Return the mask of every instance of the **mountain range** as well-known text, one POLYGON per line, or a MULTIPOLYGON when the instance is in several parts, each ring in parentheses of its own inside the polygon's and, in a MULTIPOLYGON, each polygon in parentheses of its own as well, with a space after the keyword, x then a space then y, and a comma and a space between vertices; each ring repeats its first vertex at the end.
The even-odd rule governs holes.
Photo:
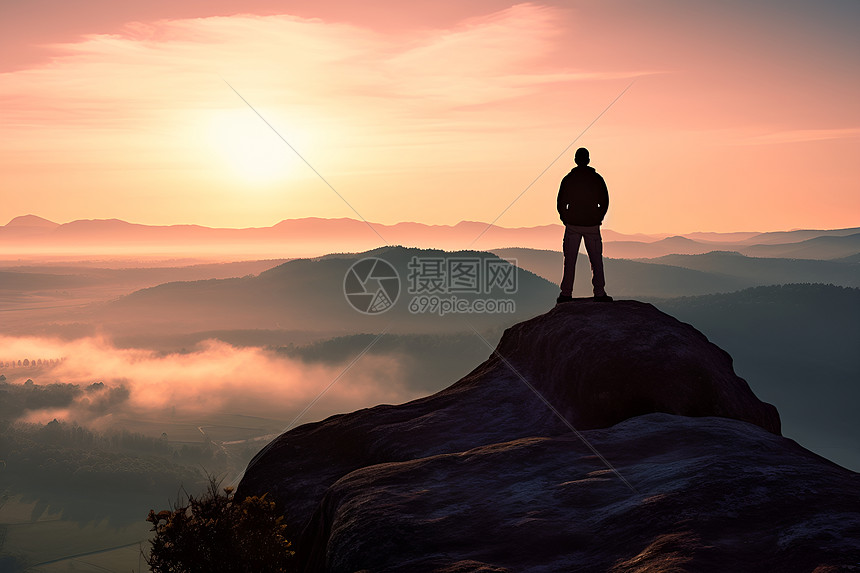
MULTIPOLYGON (((168 353, 213 337, 236 345, 277 347, 304 360, 321 360, 334 366, 363 351, 377 333, 386 332, 372 350, 395 355, 406 367, 409 387, 432 391, 465 372, 484 352, 471 327, 495 344, 504 328, 549 309, 554 304, 562 262, 561 252, 531 249, 498 249, 495 253, 451 252, 393 247, 364 252, 285 261, 263 261, 190 267, 113 269, 47 266, 0 268, 0 308, 22 312, 4 312, 0 333, 76 336, 106 333, 123 346, 143 346, 168 353), (464 256, 484 260, 509 260, 519 267, 517 292, 503 295, 517 307, 513 313, 413 314, 408 308, 409 261, 414 256, 448 259, 464 256), (389 260, 400 275, 404 291, 390 312, 367 316, 351 308, 343 293, 345 273, 358 260, 373 256, 389 260), (76 301, 87 306, 62 307, 76 301), (74 298, 81 289, 88 296, 74 298)), ((733 252, 715 252, 699 255, 676 255, 640 260, 606 259, 609 292, 618 299, 631 298, 649 301, 696 327, 730 351, 750 384, 784 413, 788 434, 813 450, 853 469, 860 468, 860 457, 852 445, 860 436, 860 428, 849 405, 856 403, 854 392, 860 367, 855 348, 860 336, 860 268, 857 261, 843 259, 831 261, 749 257, 733 252), (813 388, 827 389, 811 399, 813 388), (778 287, 790 283, 820 283, 778 287)), ((575 295, 590 294, 590 274, 586 257, 579 257, 575 295)))
MULTIPOLYGON (((236 254, 283 258, 299 256, 317 256, 333 252, 366 250, 385 245, 400 245, 451 250, 515 247, 560 250, 563 226, 559 224, 517 228, 509 228, 479 222, 463 221, 455 225, 435 225, 407 222, 388 225, 345 218, 334 219, 312 218, 288 219, 269 227, 247 228, 213 228, 196 225, 159 226, 135 224, 116 219, 80 220, 59 224, 34 215, 15 217, 0 229, 0 256, 41 252, 56 253, 163 253, 236 254)), ((615 258, 651 258, 674 254, 701 254, 713 251, 736 251, 749 256, 830 259, 853 256, 860 253, 860 228, 829 230, 803 230, 757 233, 691 233, 685 236, 625 234, 603 229, 605 255, 615 258)))
MULTIPOLYGON (((705 254, 683 255, 675 254, 646 259, 621 259, 604 257, 604 264, 608 289, 611 295, 651 300, 661 298, 731 292, 750 287, 791 283, 821 283, 849 287, 860 287, 860 268, 856 261, 752 257, 729 251, 713 251, 705 254)), ((520 248, 491 249, 495 254, 554 283, 560 282, 563 266, 563 254, 557 251, 520 248)), ((591 273, 587 257, 579 256, 577 262, 574 293, 589 294, 591 273)))
MULTIPOLYGON (((452 371, 461 371, 483 351, 472 328, 495 344, 503 329, 553 307, 558 290, 556 284, 540 276, 539 262, 549 269, 560 269, 560 253, 544 251, 449 252, 392 247, 361 253, 288 261, 254 276, 166 283, 82 310, 75 320, 99 325, 100 330, 118 336, 182 341, 183 346, 214 336, 238 345, 259 339, 261 330, 273 342, 277 331, 304 332, 302 340, 316 341, 316 346, 287 352, 304 358, 337 362, 362 351, 372 339, 366 332, 400 336, 398 354, 424 358, 415 364, 413 385, 428 389, 440 388, 452 371), (502 262, 513 254, 519 267, 517 293, 491 295, 515 301, 514 313, 416 314, 409 311, 409 262, 414 257, 453 259, 464 256, 502 262), (389 261, 401 277, 403 293, 388 312, 368 316, 351 308, 343 293, 344 275, 355 262, 374 256, 389 261), (454 359, 448 337, 467 353, 454 359), (440 338, 402 338, 418 334, 440 338), (433 364, 451 364, 451 370, 433 364)), ((849 445, 860 436, 860 428, 849 406, 857 401, 854 380, 860 368, 853 346, 860 337, 860 288, 857 265, 827 261, 760 260, 727 253, 673 256, 660 263, 607 259, 607 272, 617 298, 643 298, 698 328, 732 352, 751 385, 786 413, 789 436, 851 468, 860 467, 860 457, 849 445), (815 277, 837 285, 758 286, 785 283, 814 282, 815 277), (827 388, 810 402, 810 387, 827 388)), ((589 292, 587 261, 581 256, 577 292, 589 292)), ((468 301, 480 295, 459 295, 468 301)))
MULTIPOLYGON (((282 329, 302 330, 333 335, 387 330, 394 333, 468 332, 471 324, 480 329, 502 327, 542 311, 555 299, 557 287, 528 271, 516 272, 517 287, 510 293, 494 292, 491 298, 510 300, 513 307, 500 312, 452 313, 443 314, 430 308, 413 308, 410 302, 421 294, 407 292, 413 287, 410 266, 414 257, 441 262, 445 266, 451 260, 489 261, 513 271, 512 265, 490 253, 471 251, 451 252, 400 247, 385 247, 362 253, 329 255, 314 259, 295 259, 269 269, 256 276, 198 281, 176 281, 141 290, 83 311, 109 333, 151 332, 163 335, 213 330, 282 329), (371 256, 388 262, 399 275, 400 288, 389 311, 382 313, 364 313, 352 308, 344 293, 346 274, 355 263, 371 256)), ((455 297, 464 304, 479 299, 486 299, 490 293, 478 292, 439 293, 434 296, 449 299, 455 297)), ((429 302, 430 293, 418 302, 429 302)))

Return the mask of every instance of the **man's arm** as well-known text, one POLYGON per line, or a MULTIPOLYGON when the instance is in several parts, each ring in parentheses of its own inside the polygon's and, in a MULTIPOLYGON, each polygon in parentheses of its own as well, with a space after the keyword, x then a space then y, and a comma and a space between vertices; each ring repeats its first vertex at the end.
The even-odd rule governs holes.
POLYGON ((567 202, 564 191, 565 187, 563 179, 560 185, 558 194, 557 199, 557 210, 559 214, 560 219, 564 224, 564 219, 566 214, 567 208, 567 202))
POLYGON ((606 214, 608 209, 609 203, 609 199, 608 190, 604 179, 600 175, 599 180, 599 210, 601 222, 606 214))

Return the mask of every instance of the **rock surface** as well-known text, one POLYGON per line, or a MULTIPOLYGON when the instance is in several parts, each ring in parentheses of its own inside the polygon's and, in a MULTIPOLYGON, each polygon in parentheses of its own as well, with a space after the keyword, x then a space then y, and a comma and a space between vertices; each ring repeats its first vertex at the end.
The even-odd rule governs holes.
POLYGON ((588 440, 638 490, 634 494, 575 437, 529 438, 405 462, 371 466, 347 474, 328 489, 305 534, 307 571, 355 572, 506 571, 518 572, 617 571, 814 571, 818 566, 847 567, 860 564, 860 476, 828 462, 788 440, 741 422, 720 418, 691 418, 662 414, 651 414, 630 419, 609 429, 584 432, 588 440))
POLYGON ((729 570, 752 570, 766 558, 792 564, 845 564, 851 541, 857 542, 860 513, 857 475, 815 456, 779 435, 779 418, 775 408, 758 400, 732 369, 730 357, 693 328, 645 304, 627 300, 610 304, 576 301, 506 330, 495 353, 466 377, 437 394, 397 406, 383 405, 307 424, 282 435, 252 460, 238 489, 238 497, 268 493, 285 510, 298 553, 308 571, 525 571, 604 570, 645 571, 654 566, 716 571, 718 562, 736 563, 729 570), (567 419, 563 423, 535 392, 567 419))

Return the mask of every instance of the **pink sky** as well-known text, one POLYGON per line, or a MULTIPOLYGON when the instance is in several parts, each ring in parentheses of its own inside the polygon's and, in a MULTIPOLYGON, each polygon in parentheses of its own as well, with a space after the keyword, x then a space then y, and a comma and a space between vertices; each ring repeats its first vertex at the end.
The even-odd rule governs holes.
POLYGON ((605 226, 623 232, 680 232, 852 227, 860 225, 860 39, 860 5, 853 1, 791 2, 622 1, 525 3, 481 2, 362 2, 187 1, 138 3, 35 1, 2 4, 0 17, 0 224, 28 212, 59 222, 83 218, 118 218, 146 224, 190 223, 226 227, 267 226, 285 218, 357 216, 225 83, 225 79, 366 219, 386 223, 413 221, 435 224, 493 220, 633 79, 634 85, 497 223, 509 227, 555 223, 554 201, 559 180, 570 167, 574 148, 584 144, 610 187, 611 205, 605 226))

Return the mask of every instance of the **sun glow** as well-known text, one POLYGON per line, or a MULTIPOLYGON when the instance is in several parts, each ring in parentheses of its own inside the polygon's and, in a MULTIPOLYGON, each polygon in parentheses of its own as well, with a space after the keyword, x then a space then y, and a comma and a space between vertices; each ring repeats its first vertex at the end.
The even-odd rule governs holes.
POLYGON ((294 152, 280 138, 273 130, 250 110, 222 110, 210 120, 207 132, 208 142, 215 151, 214 160, 231 171, 235 177, 249 183, 269 183, 287 179, 295 172, 297 166, 294 152))

